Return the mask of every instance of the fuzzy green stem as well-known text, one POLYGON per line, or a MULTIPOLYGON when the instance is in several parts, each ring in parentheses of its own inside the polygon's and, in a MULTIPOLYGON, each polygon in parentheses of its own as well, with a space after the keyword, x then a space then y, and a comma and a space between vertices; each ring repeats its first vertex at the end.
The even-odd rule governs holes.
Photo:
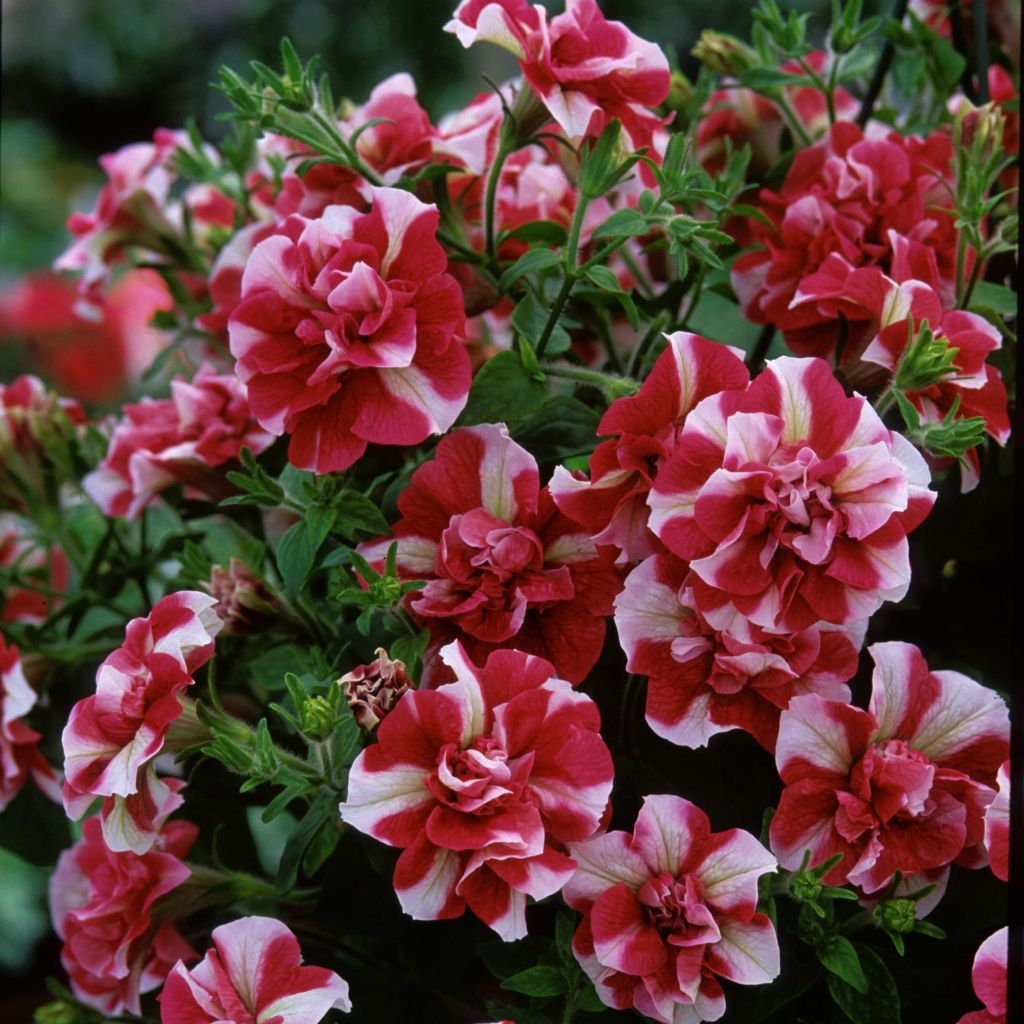
POLYGON ((485 254, 489 262, 493 265, 496 261, 496 207, 497 193, 504 162, 514 149, 513 145, 509 142, 503 129, 497 152, 488 177, 485 195, 485 216, 484 220, 485 236, 485 254))
POLYGON ((633 393, 639 388, 639 383, 631 378, 612 375, 566 364, 548 364, 543 367, 544 372, 550 376, 569 380, 620 395, 633 393))

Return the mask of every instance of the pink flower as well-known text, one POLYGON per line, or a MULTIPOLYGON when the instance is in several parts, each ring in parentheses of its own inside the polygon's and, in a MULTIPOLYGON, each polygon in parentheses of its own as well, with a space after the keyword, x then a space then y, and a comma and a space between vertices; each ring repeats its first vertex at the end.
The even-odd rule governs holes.
MULTIPOLYGON (((928 248, 893 235, 894 271, 901 283, 888 277, 877 267, 856 269, 835 253, 827 257, 818 272, 806 278, 793 302, 794 308, 813 304, 822 315, 835 319, 841 312, 851 326, 842 361, 848 377, 856 382, 871 378, 874 365, 894 374, 909 342, 926 323, 936 338, 945 338, 949 346, 956 349, 954 377, 919 389, 902 391, 926 422, 939 423, 958 400, 960 417, 984 417, 988 433, 1002 446, 1010 435, 1006 388, 998 369, 985 363, 988 355, 1002 346, 1000 332, 981 315, 962 310, 945 308, 938 292, 940 285, 934 255, 928 248), (858 358, 871 367, 855 364, 858 358)), ((978 483, 978 454, 973 449, 962 466, 963 490, 970 490, 978 483)))
POLYGON ((693 587, 701 584, 691 576, 688 565, 671 554, 650 556, 631 572, 615 602, 615 619, 620 641, 627 655, 627 670, 649 677, 646 718, 653 731, 671 742, 690 747, 704 746, 713 734, 737 728, 749 732, 770 751, 774 749, 780 713, 795 695, 813 692, 832 700, 848 701, 851 695, 845 682, 855 674, 864 624, 845 629, 816 624, 796 633, 770 633, 737 614, 714 629, 703 616, 693 587))
POLYGON ((249 916, 215 928, 212 934, 213 945, 201 963, 190 970, 179 960, 171 970, 159 998, 163 1024, 313 1024, 317 1024, 332 1008, 348 1013, 351 1008, 347 983, 334 972, 322 967, 304 966, 298 941, 285 924, 272 918, 249 916))
POLYGON ((738 829, 712 834, 707 816, 691 802, 676 796, 658 795, 645 798, 632 835, 618 830, 570 847, 579 866, 562 893, 568 904, 585 915, 572 943, 575 955, 605 1004, 620 1009, 634 1008, 646 1017, 669 1024, 717 1020, 725 1011, 725 999, 718 977, 740 984, 766 984, 779 974, 779 947, 770 918, 756 912, 759 876, 777 870, 774 858, 751 834, 738 829))
POLYGON ((438 212, 401 189, 372 188, 373 207, 367 215, 342 206, 330 206, 318 220, 290 216, 272 236, 258 243, 247 261, 242 282, 242 300, 229 321, 230 346, 238 361, 235 371, 248 386, 249 403, 262 426, 275 435, 292 434, 288 457, 297 467, 325 473, 346 468, 362 455, 368 442, 411 446, 449 428, 465 404, 469 386, 469 361, 460 341, 465 319, 458 284, 446 272, 446 254, 436 239, 438 212))
MULTIPOLYGON (((733 85, 712 93, 702 110, 696 136, 697 159, 709 173, 716 173, 725 167, 726 141, 734 152, 746 145, 751 145, 753 166, 764 174, 779 160, 781 137, 785 123, 777 107, 769 100, 746 88, 733 85)), ((789 85, 783 90, 787 100, 803 127, 813 139, 828 131, 829 121, 826 98, 818 88, 789 85)), ((859 109, 858 101, 840 85, 834 92, 835 115, 838 120, 853 121, 859 109)), ((806 55, 804 61, 817 73, 827 72, 828 57, 823 51, 817 50, 806 55)), ((797 61, 786 61, 779 70, 790 74, 805 75, 797 61)))
POLYGON ((177 177, 167 166, 176 148, 188 145, 185 132, 157 129, 152 143, 135 143, 100 158, 100 163, 108 178, 90 214, 73 213, 66 224, 76 240, 54 263, 54 269, 83 271, 81 290, 93 294, 109 280, 113 264, 121 257, 126 246, 132 245, 161 250, 160 234, 177 234, 176 222, 169 219, 171 188, 177 177))
MULTIPOLYGON (((68 560, 62 549, 56 546, 46 549, 33 534, 28 523, 9 513, 0 513, 0 567, 5 569, 17 566, 19 575, 38 582, 46 589, 56 594, 64 593, 68 587, 69 573, 68 560)), ((0 599, 0 622, 19 622, 40 625, 59 606, 60 598, 37 590, 9 586, 0 599)))
MULTIPOLYGON (((230 317, 241 300, 242 278, 247 261, 256 245, 273 234, 276 229, 276 221, 258 221, 240 229, 220 251, 210 271, 207 287, 212 309, 196 318, 197 326, 226 342, 228 337, 228 325, 230 317)), ((306 216, 320 214, 325 207, 315 200, 307 202, 307 194, 304 188, 305 180, 285 173, 279 202, 289 195, 289 213, 298 212, 306 216), (315 212, 307 212, 311 205, 315 212)), ((319 168, 335 168, 346 171, 336 165, 315 165, 307 174, 308 179, 319 168)))
POLYGON ((104 797, 104 835, 111 849, 145 852, 156 836, 154 821, 174 795, 156 776, 151 763, 160 752, 171 724, 183 713, 179 695, 193 683, 192 675, 213 656, 214 640, 222 625, 212 610, 216 599, 197 592, 185 591, 168 595, 156 604, 148 617, 129 621, 124 643, 102 663, 97 673, 97 692, 74 705, 62 737, 65 756, 64 806, 72 819, 80 818, 97 797, 104 797))
POLYGON ((634 562, 662 548, 648 528, 647 499, 653 480, 672 452, 689 412, 704 398, 723 390, 745 387, 750 377, 738 351, 690 333, 678 332, 666 337, 668 343, 636 395, 617 399, 603 416, 597 434, 613 438, 599 443, 590 459, 590 479, 575 477, 563 467, 557 467, 549 487, 560 512, 584 526, 596 543, 615 545, 620 551, 619 562, 634 562))
MULTIPOLYGON (((540 488, 537 464, 531 454, 511 440, 505 425, 484 425, 455 431, 440 442, 434 459, 418 468, 397 501, 402 517, 393 530, 400 576, 427 581, 425 587, 405 598, 418 623, 432 630, 426 677, 432 684, 442 678, 443 667, 432 664, 431 651, 457 637, 472 657, 481 660, 491 651, 507 644, 551 660, 560 675, 575 683, 582 680, 598 658, 619 577, 611 563, 611 549, 599 549, 587 535, 558 512, 546 488, 540 488)), ((360 548, 369 561, 382 561, 392 539, 386 537, 360 548)))
POLYGON ((673 553, 686 560, 704 587, 697 592, 701 612, 716 629, 736 611, 764 629, 796 633, 821 620, 838 625, 866 619, 886 600, 899 600, 906 592, 910 576, 907 535, 926 516, 936 496, 927 488, 929 473, 923 458, 902 436, 887 429, 862 396, 847 397, 824 360, 783 357, 772 361, 748 389, 724 392, 704 400, 688 415, 672 456, 659 472, 649 497, 651 529, 673 553))
POLYGON ((273 443, 274 437, 259 427, 249 408, 245 387, 231 374, 219 374, 211 367, 203 366, 191 381, 177 377, 171 384, 172 397, 168 399, 148 399, 124 406, 124 418, 115 429, 108 451, 101 465, 84 479, 83 488, 106 515, 136 518, 162 491, 179 483, 216 498, 231 493, 221 466, 237 460, 243 446, 259 454, 273 443))
POLYGON ((58 389, 85 401, 108 401, 129 384, 137 382, 167 341, 166 335, 148 325, 156 311, 171 308, 171 298, 161 278, 153 271, 135 268, 121 275, 92 318, 81 315, 76 287, 61 276, 43 271, 18 281, 0 296, 0 341, 10 336, 27 343, 34 360, 55 383, 58 389))
POLYGON ((663 122, 650 109, 666 100, 670 84, 669 64, 659 47, 634 35, 620 22, 606 20, 594 0, 566 0, 566 10, 549 21, 542 5, 529 6, 524 0, 462 0, 447 27, 467 47, 479 40, 491 41, 516 55, 525 79, 572 142, 599 134, 612 119, 621 121, 630 150, 651 145, 654 132, 663 122))
POLYGON ((892 274, 894 235, 921 243, 934 251, 945 304, 952 306, 956 274, 957 233, 947 191, 953 146, 947 134, 934 133, 924 140, 891 132, 882 138, 866 137, 855 124, 839 121, 824 141, 798 152, 779 191, 761 190, 759 207, 772 223, 771 227, 751 218, 749 224, 752 241, 762 247, 741 256, 734 264, 731 278, 745 316, 758 323, 774 323, 794 351, 802 355, 830 356, 840 331, 836 315, 822 312, 812 304, 798 303, 805 279, 816 272, 831 253, 840 254, 852 267, 877 266, 892 274))
POLYGON ((181 936, 174 922, 154 913, 157 901, 187 880, 192 872, 182 861, 194 843, 199 829, 186 821, 158 822, 161 830, 158 844, 143 855, 127 852, 112 852, 105 844, 99 820, 91 817, 84 823, 80 842, 62 854, 50 882, 50 910, 54 928, 64 943, 61 958, 76 997, 107 1014, 140 1014, 140 995, 160 986, 175 961, 196 956, 193 949, 181 936))
POLYGON ((515 650, 493 651, 482 669, 472 664, 457 641, 441 652, 457 679, 436 689, 407 692, 378 727, 378 742, 362 751, 350 770, 347 800, 339 807, 343 821, 387 844, 403 848, 393 881, 404 912, 421 921, 460 916, 467 907, 507 941, 526 935, 526 895, 538 900, 557 892, 573 873, 574 861, 563 852, 565 843, 587 839, 597 830, 611 790, 613 770, 611 757, 598 731, 600 723, 597 705, 555 674, 549 662, 515 650))
POLYGON ((481 176, 486 173, 496 153, 499 133, 504 116, 502 97, 492 90, 477 95, 466 107, 445 116, 438 124, 433 141, 433 156, 439 162, 448 162, 462 165, 470 175, 481 176))
POLYGON ((1010 763, 1008 759, 1000 766, 997 776, 997 792, 995 798, 986 810, 984 827, 985 831, 985 844, 991 869, 994 875, 1003 881, 1008 881, 1009 874, 1010 832, 1010 763))
POLYGON ((904 874, 937 869, 953 862, 973 868, 984 863, 983 838, 985 808, 993 801, 996 770, 1008 754, 1009 724, 1007 709, 999 695, 956 672, 930 672, 918 649, 909 644, 890 642, 868 648, 875 662, 871 700, 867 711, 812 695, 795 697, 781 717, 776 755, 779 772, 786 786, 771 825, 771 845, 783 868, 796 869, 807 849, 813 866, 840 852, 844 856, 824 879, 830 885, 852 882, 869 894, 888 886, 897 870, 904 874))
POLYGON ((60 782, 57 774, 38 750, 38 742, 43 737, 21 721, 36 704, 37 696, 25 678, 17 646, 5 646, 4 638, 0 635, 0 813, 4 810, 21 789, 30 775, 41 790, 56 802, 60 803, 60 782))
POLYGON ((55 422, 64 419, 75 427, 86 423, 85 413, 78 401, 53 395, 38 377, 26 374, 18 377, 8 384, 0 383, 0 455, 6 461, 12 451, 24 456, 38 452, 42 437, 49 433, 55 422))
POLYGON ((382 122, 367 129, 358 138, 355 148, 362 161, 381 175, 385 184, 394 184, 402 175, 414 173, 431 160, 434 131, 426 112, 417 102, 415 82, 408 73, 398 73, 384 80, 374 88, 367 103, 348 116, 342 130, 348 135, 377 118, 382 122))
POLYGON ((978 949, 972 969, 972 984, 976 995, 984 1005, 986 1009, 971 1012, 962 1016, 957 1024, 1007 1024, 1007 978, 1009 931, 1005 926, 989 936, 978 949))

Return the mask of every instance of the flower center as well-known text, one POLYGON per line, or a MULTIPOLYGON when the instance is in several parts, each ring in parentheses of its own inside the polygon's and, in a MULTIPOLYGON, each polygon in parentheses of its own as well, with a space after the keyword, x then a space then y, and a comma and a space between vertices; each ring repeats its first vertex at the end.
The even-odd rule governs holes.
POLYGON ((436 771, 426 782, 427 787, 438 800, 454 809, 477 815, 495 813, 518 788, 513 770, 509 765, 507 753, 499 741, 489 737, 477 737, 469 747, 463 749, 454 743, 447 743, 439 752, 436 771))
POLYGON ((931 794, 935 773, 935 766, 926 755, 909 747, 905 740, 889 739, 869 748, 851 771, 848 792, 837 793, 840 805, 837 812, 836 827, 845 838, 852 842, 866 831, 876 828, 908 823, 931 816, 936 806, 931 794))
POLYGON ((704 889, 700 880, 690 873, 677 878, 663 872, 644 883, 637 892, 637 899, 645 907, 649 922, 662 933, 670 944, 678 946, 693 946, 718 941, 720 934, 712 912, 704 902, 704 889))
POLYGON ((482 639, 499 642, 514 636, 522 626, 528 607, 545 608, 558 601, 571 599, 576 593, 568 567, 545 568, 543 544, 535 532, 527 527, 512 525, 479 508, 452 518, 441 538, 435 562, 436 579, 429 582, 414 601, 414 611, 423 616, 456 617, 462 629, 482 639))

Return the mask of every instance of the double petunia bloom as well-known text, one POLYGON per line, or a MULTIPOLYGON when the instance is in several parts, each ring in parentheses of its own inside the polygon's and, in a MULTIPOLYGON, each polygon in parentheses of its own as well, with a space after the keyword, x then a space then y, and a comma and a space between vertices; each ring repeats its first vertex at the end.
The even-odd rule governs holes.
POLYGON ((80 818, 99 797, 103 800, 101 815, 105 840, 112 850, 145 853, 158 838, 158 822, 180 804, 181 780, 158 778, 154 764, 173 722, 182 714, 181 695, 194 682, 193 674, 213 656, 215 638, 223 625, 212 610, 217 600, 203 593, 184 591, 162 598, 147 617, 134 619, 127 625, 124 643, 101 664, 96 676, 96 692, 74 705, 62 737, 65 759, 64 805, 72 820, 80 818))
POLYGON ((247 386, 250 408, 262 427, 274 435, 290 434, 289 459, 297 467, 323 473, 348 468, 363 454, 368 443, 411 445, 449 429, 465 404, 470 382, 469 359, 462 345, 464 315, 460 287, 446 271, 447 257, 437 239, 438 211, 402 189, 372 188, 369 213, 347 206, 330 206, 315 220, 292 214, 251 250, 241 277, 240 301, 229 317, 228 332, 237 374, 247 386))
POLYGON ((605 1004, 620 1009, 634 1008, 646 1017, 668 1024, 688 1024, 719 1019, 726 1009, 720 978, 740 984, 767 984, 780 973, 780 953, 771 918, 757 911, 759 877, 776 870, 775 858, 751 835, 737 828, 714 834, 704 812, 680 796, 658 795, 646 797, 632 834, 618 830, 570 847, 579 867, 562 893, 571 907, 585 914, 573 941, 574 954, 605 1004))
POLYGON ((1008 710, 999 695, 955 671, 931 672, 920 653, 913 645, 889 641, 869 648, 876 665, 868 710, 810 695, 795 697, 781 717, 776 755, 778 768, 785 786, 770 828, 771 846, 785 869, 799 869, 805 850, 814 866, 837 854, 842 856, 825 877, 827 884, 853 883, 869 895, 887 887, 898 870, 904 876, 943 868, 954 862, 970 868, 985 864, 985 811, 995 799, 996 774, 1009 752, 1008 710))
POLYGON ((511 439, 506 427, 498 423, 457 430, 440 441, 434 458, 417 469, 397 501, 401 516, 390 537, 363 546, 360 551, 372 562, 382 562, 389 545, 397 542, 397 568, 403 578, 426 580, 426 587, 405 599, 417 622, 431 631, 426 680, 432 685, 452 676, 434 657, 440 646, 456 638, 478 662, 500 647, 512 647, 550 660, 560 676, 576 684, 586 676, 600 654, 613 597, 621 585, 612 548, 600 546, 583 530, 558 511, 547 488, 541 488, 537 463, 531 454, 511 439))
POLYGON ((418 920, 458 917, 467 907, 507 941, 526 935, 526 896, 540 900, 557 892, 571 877, 576 866, 565 845, 589 838, 598 830, 612 788, 612 758, 599 733, 600 717, 594 701, 555 676, 551 663, 516 650, 494 651, 481 668, 473 664, 457 642, 441 652, 456 680, 432 690, 408 691, 377 728, 377 742, 362 752, 350 769, 347 798, 340 808, 344 822, 402 851, 393 879, 402 909, 418 920))

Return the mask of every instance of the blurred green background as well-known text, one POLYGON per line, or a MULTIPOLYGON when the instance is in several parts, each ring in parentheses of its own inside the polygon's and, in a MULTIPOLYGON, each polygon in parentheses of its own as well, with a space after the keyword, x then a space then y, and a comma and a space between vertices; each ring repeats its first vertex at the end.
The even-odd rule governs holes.
MULTIPOLYGON (((204 133, 215 139, 225 126, 215 119, 226 103, 208 86, 223 63, 245 72, 248 60, 259 59, 276 66, 278 39, 288 34, 304 58, 319 52, 339 94, 361 102, 377 82, 400 69, 414 74, 422 102, 435 120, 486 87, 481 74, 500 81, 516 72, 512 57, 487 44, 466 51, 443 28, 457 0, 3 0, 0 196, 0 287, 21 272, 46 265, 65 247, 63 224, 69 210, 89 205, 102 180, 95 157, 130 142, 149 138, 155 127, 180 127, 188 115, 196 117, 204 133)), ((720 28, 744 37, 749 31, 751 5, 745 0, 601 0, 606 15, 625 21, 635 32, 673 51, 685 72, 697 70, 689 52, 703 28, 720 28)), ((782 5, 813 13, 812 26, 822 31, 827 0, 803 0, 782 5)))

